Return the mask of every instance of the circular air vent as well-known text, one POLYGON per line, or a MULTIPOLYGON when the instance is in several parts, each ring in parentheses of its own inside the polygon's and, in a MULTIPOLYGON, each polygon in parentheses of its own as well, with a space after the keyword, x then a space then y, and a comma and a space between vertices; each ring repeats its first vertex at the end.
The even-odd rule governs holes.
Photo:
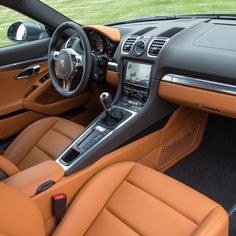
POLYGON ((146 42, 143 40, 141 39, 137 41, 134 46, 133 51, 134 49, 134 53, 137 57, 138 56, 142 55, 145 50, 146 46, 146 42))

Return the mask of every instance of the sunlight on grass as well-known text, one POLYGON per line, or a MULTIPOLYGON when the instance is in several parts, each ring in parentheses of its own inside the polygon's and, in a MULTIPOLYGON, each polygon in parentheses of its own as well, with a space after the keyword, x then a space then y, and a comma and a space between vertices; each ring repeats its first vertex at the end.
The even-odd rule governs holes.
MULTIPOLYGON (((235 0, 169 0, 146 0, 144 1, 138 0, 65 0, 43 0, 43 2, 49 5, 73 20, 83 24, 106 24, 124 20, 142 17, 161 15, 192 14, 195 13, 236 13, 236 7, 235 0)), ((7 39, 7 30, 10 25, 16 21, 26 19, 26 17, 20 14, 1 6, 0 7, 0 47, 12 44, 12 42, 7 39)))

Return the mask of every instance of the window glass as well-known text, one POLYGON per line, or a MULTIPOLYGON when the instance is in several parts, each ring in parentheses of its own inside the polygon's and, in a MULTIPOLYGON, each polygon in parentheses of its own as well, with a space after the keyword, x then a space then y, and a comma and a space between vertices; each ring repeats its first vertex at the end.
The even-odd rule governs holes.
POLYGON ((42 0, 42 1, 63 14, 69 18, 79 23, 84 24, 103 24, 114 23, 120 21, 131 19, 153 16, 167 15, 186 14, 220 13, 236 13, 236 7, 235 0, 142 0, 86 0, 42 0))
POLYGON ((3 6, 0 6, 0 47, 3 47, 13 45, 19 43, 24 43, 28 41, 31 41, 48 37, 47 33, 44 26, 32 20, 24 15, 17 12, 13 10, 3 6), (38 34, 33 36, 28 34, 27 35, 27 31, 28 27, 36 27, 38 30, 38 34), (10 26, 18 21, 18 25, 17 25, 11 30, 12 36, 14 33, 14 37, 11 38, 17 40, 10 40, 7 33, 10 26))

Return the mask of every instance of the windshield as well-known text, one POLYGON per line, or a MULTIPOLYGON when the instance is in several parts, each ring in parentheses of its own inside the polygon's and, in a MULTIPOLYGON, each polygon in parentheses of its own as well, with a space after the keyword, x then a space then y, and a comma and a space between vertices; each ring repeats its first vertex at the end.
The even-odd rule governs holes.
POLYGON ((236 7, 235 0, 142 0, 85 0, 43 0, 41 1, 60 12, 69 18, 81 24, 108 24, 131 19, 154 16, 186 14, 197 14, 210 13, 214 14, 227 13, 236 13, 236 7))

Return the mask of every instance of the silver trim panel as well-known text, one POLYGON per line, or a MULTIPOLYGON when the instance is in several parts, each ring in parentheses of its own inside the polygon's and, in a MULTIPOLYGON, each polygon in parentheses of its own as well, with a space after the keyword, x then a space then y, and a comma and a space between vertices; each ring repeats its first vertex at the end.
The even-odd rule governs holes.
POLYGON ((133 47, 136 42, 140 37, 141 36, 128 36, 123 42, 121 48, 121 53, 124 54, 130 54, 130 52, 131 52, 133 47), (131 38, 135 39, 133 44, 129 52, 124 52, 123 49, 124 45, 129 38, 131 38))
POLYGON ((118 72, 118 64, 114 62, 108 62, 108 64, 107 69, 111 71, 118 72))
POLYGON ((160 80, 167 82, 181 85, 188 86, 196 88, 208 90, 221 93, 232 95, 236 95, 236 85, 234 85, 218 82, 191 77, 184 76, 173 74, 167 74, 160 80))
POLYGON ((18 80, 25 79, 23 78, 28 78, 38 73, 39 73, 40 69, 40 65, 35 65, 31 67, 29 67, 21 71, 17 74, 15 79, 18 80), (21 75, 28 72, 26 71, 31 71, 30 74, 26 75, 21 75))
MULTIPOLYGON (((73 141, 68 148, 66 148, 64 152, 57 158, 56 162, 61 165, 65 172, 71 168, 72 168, 73 165, 75 165, 82 159, 86 156, 88 152, 95 148, 112 134, 117 130, 124 125, 129 121, 135 116, 137 115, 137 113, 122 107, 116 106, 112 106, 115 108, 117 108, 125 110, 131 113, 131 116, 129 117, 119 125, 113 130, 106 135, 98 142, 92 147, 76 159, 74 162, 67 166, 63 165, 60 161, 60 159, 68 150, 74 146, 78 140, 87 134, 91 128, 99 126, 96 123, 96 121, 87 128, 77 139, 73 141)), ((102 118, 103 113, 98 117, 99 120, 101 116, 102 118)))

